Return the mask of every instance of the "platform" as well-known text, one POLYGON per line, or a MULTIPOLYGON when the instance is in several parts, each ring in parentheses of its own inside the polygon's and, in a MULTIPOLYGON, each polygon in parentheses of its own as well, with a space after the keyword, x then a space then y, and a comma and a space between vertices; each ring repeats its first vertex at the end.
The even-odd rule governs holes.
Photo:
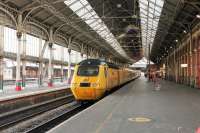
POLYGON ((161 81, 161 90, 156 91, 153 83, 147 82, 145 78, 142 77, 126 85, 119 90, 101 100, 87 109, 74 116, 56 127, 49 131, 49 133, 104 133, 194 133, 196 129, 200 126, 200 90, 192 88, 182 85, 171 82, 165 81, 161 81))
POLYGON ((69 88, 69 85, 66 83, 55 83, 53 87, 49 87, 47 86, 39 87, 34 85, 30 86, 32 85, 27 86, 24 90, 19 91, 15 91, 15 86, 9 86, 9 89, 5 91, 1 92, 0 93, 0 102, 13 99, 24 97, 40 94, 50 92, 56 91, 64 89, 69 88), (12 91, 11 89, 12 87, 12 91))

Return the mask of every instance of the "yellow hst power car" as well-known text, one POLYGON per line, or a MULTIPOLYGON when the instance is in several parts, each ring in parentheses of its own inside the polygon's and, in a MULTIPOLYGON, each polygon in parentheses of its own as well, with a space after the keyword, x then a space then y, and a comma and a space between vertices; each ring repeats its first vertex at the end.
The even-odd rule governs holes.
POLYGON ((72 92, 75 97, 75 99, 79 101, 92 100, 96 100, 102 97, 105 93, 106 92, 117 86, 121 85, 139 76, 138 72, 128 69, 124 68, 120 68, 116 65, 112 63, 104 61, 97 59, 86 59, 88 60, 84 60, 75 66, 74 75, 71 84, 71 88, 72 92))

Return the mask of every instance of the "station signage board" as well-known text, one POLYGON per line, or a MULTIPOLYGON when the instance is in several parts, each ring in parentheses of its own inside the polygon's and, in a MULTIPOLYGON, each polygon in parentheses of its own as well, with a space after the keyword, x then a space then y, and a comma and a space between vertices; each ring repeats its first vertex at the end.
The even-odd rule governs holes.
POLYGON ((184 68, 188 67, 188 64, 181 64, 181 68, 184 68))

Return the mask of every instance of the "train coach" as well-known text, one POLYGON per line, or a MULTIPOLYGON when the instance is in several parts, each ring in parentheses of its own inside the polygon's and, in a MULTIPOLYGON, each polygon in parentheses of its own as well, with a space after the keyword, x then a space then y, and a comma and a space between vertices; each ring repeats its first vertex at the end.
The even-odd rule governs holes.
POLYGON ((88 60, 84 60, 75 66, 74 75, 71 84, 71 88, 72 92, 75 97, 76 100, 81 101, 96 100, 102 97, 105 93, 109 91, 113 88, 123 84, 129 81, 138 77, 139 73, 133 70, 125 68, 121 68, 116 65, 112 63, 103 61, 98 59, 86 59, 88 60))

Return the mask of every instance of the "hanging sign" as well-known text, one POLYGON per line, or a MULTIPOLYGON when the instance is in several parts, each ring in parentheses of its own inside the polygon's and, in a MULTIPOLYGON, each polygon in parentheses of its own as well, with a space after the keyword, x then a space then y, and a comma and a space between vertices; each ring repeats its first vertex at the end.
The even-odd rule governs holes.
POLYGON ((188 67, 188 64, 181 64, 181 67, 184 68, 188 67))

